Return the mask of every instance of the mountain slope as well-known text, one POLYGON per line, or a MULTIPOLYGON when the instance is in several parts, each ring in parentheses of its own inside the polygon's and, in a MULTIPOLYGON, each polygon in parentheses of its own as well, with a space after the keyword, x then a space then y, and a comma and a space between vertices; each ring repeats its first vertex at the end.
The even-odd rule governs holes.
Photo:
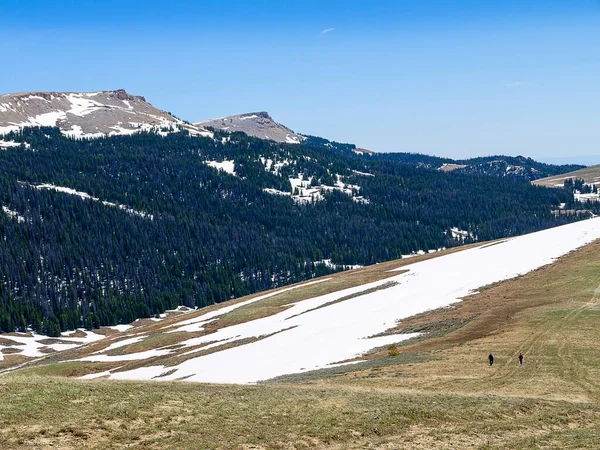
POLYGON ((300 143, 304 140, 303 136, 295 133, 288 128, 275 122, 267 112, 254 112, 245 114, 230 116, 218 119, 195 123, 199 127, 210 127, 219 130, 231 132, 242 132, 248 135, 262 139, 272 140, 276 142, 287 143, 300 143))
POLYGON ((554 217, 550 211, 573 200, 569 191, 543 189, 520 179, 449 173, 302 145, 282 144, 237 134, 214 132, 214 138, 189 136, 185 133, 156 134, 146 133, 87 140, 67 138, 57 128, 40 128, 7 135, 15 145, 0 152, 0 232, 4 242, 0 249, 0 266, 4 277, 0 282, 0 330, 11 331, 25 323, 44 333, 128 322, 183 305, 200 307, 254 292, 305 280, 351 266, 373 264, 416 252, 515 235, 574 221, 576 216, 554 217))
POLYGON ((482 287, 531 272, 580 247, 600 238, 600 219, 596 218, 513 238, 429 257, 422 257, 417 261, 395 261, 332 277, 326 277, 240 300, 209 311, 200 311, 164 319, 144 328, 137 327, 128 335, 100 342, 59 359, 87 363, 104 363, 99 376, 107 376, 113 379, 134 379, 179 380, 226 383, 253 383, 284 375, 325 368, 339 361, 345 361, 361 356, 366 352, 417 337, 418 333, 404 331, 400 321, 419 314, 454 304, 482 287), (233 369, 242 366, 243 371, 233 369))
POLYGON ((124 89, 88 93, 32 92, 0 95, 0 134, 16 131, 28 126, 56 126, 66 135, 81 138, 100 137, 106 135, 130 134, 142 130, 187 130, 193 134, 206 133, 201 127, 194 127, 149 104, 144 97, 130 95, 124 89))

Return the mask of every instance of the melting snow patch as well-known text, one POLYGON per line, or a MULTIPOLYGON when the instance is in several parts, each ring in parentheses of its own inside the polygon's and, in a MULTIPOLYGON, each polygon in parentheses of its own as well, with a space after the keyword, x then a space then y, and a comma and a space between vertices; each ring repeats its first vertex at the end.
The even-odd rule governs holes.
POLYGON ((25 147, 25 148, 29 148, 31 147, 29 143, 24 143, 12 141, 6 141, 0 140, 0 149, 5 149, 11 147, 18 147, 22 145, 26 146, 25 147))
POLYGON ((301 142, 301 141, 298 137, 294 136, 290 136, 288 133, 285 138, 286 143, 295 144, 300 144, 301 142))
POLYGON ((100 362, 134 361, 148 359, 153 357, 166 355, 170 353, 170 350, 158 349, 149 350, 137 353, 119 355, 111 356, 103 354, 93 355, 79 359, 77 361, 100 362))
POLYGON ((452 227, 450 230, 452 238, 458 240, 463 241, 468 238, 472 238, 475 236, 471 232, 459 229, 458 227, 452 227))
POLYGON ((10 217, 15 220, 19 223, 23 223, 25 222, 25 218, 15 211, 11 210, 5 206, 2 206, 2 210, 10 217))
POLYGON ((289 291, 328 281, 332 278, 325 278, 277 290, 277 291, 264 294, 246 301, 237 303, 233 305, 221 308, 215 310, 178 323, 169 327, 176 327, 175 331, 201 331, 204 324, 216 320, 217 317, 228 313, 239 308, 280 294, 289 291), (193 325, 196 327, 187 327, 187 325, 193 325))
POLYGON ((147 336, 138 336, 134 337, 118 341, 111 344, 106 348, 100 351, 96 352, 95 353, 95 354, 99 353, 103 353, 119 348, 133 344, 138 342, 144 339, 147 336))
POLYGON ((152 366, 144 367, 137 369, 134 376, 131 372, 133 371, 128 371, 112 373, 110 375, 110 379, 127 380, 150 380, 158 377, 165 372, 165 367, 161 365, 162 366, 152 366))
MULTIPOLYGON (((50 184, 33 185, 37 189, 42 189, 53 190, 59 192, 77 196, 85 200, 100 201, 99 198, 94 197, 84 192, 79 191, 66 187, 57 186, 50 184)), ((140 211, 135 210, 126 206, 106 201, 102 201, 101 203, 106 206, 113 207, 123 210, 129 214, 134 215, 151 220, 154 220, 154 216, 150 214, 140 211)))
POLYGON ((85 375, 78 378, 79 379, 85 380, 86 379, 94 379, 103 377, 107 377, 112 374, 111 373, 110 371, 104 371, 106 372, 94 373, 85 375))
MULTIPOLYGON (((484 245, 405 266, 397 270, 408 271, 386 279, 298 302, 280 313, 248 322, 219 329, 213 333, 193 339, 196 344, 256 339, 253 342, 190 359, 170 369, 175 371, 156 380, 173 380, 183 378, 190 381, 227 383, 251 383, 305 370, 322 368, 336 362, 351 359, 372 349, 407 339, 412 335, 388 335, 371 338, 397 325, 398 321, 428 310, 447 306, 474 292, 482 286, 508 279, 534 270, 577 248, 600 238, 600 218, 578 222, 510 239, 496 245, 484 245)), ((159 369, 144 368, 112 374, 110 378, 147 379, 159 369)), ((205 321, 225 312, 217 310, 193 320, 205 321)))
POLYGON ((364 176, 369 176, 373 177, 376 175, 369 173, 363 172, 355 170, 352 170, 353 173, 357 175, 364 176))
POLYGON ((574 198, 576 201, 583 202, 589 201, 592 202, 596 202, 600 201, 600 195, 596 193, 581 194, 576 192, 575 194, 574 192, 574 198))
POLYGON ((3 338, 16 343, 9 345, 0 345, 0 360, 4 359, 1 351, 5 349, 18 350, 18 355, 33 358, 45 356, 47 353, 40 351, 43 349, 50 349, 54 351, 61 351, 74 348, 89 343, 104 339, 104 336, 88 331, 81 329, 77 331, 85 334, 81 338, 69 335, 77 332, 70 332, 62 333, 60 337, 56 338, 52 338, 44 335, 40 335, 34 332, 26 333, 15 333, 8 335, 0 335, 3 338), (46 344, 39 341, 44 341, 54 339, 61 342, 51 344, 46 344))
POLYGON ((364 267, 361 265, 350 265, 338 264, 332 263, 331 259, 324 259, 322 260, 313 262, 316 264, 324 264, 326 267, 331 268, 335 270, 340 269, 352 270, 364 267))
POLYGON ((233 160, 225 160, 221 162, 215 161, 205 161, 204 163, 211 167, 212 167, 218 170, 223 171, 227 173, 235 176, 236 175, 235 170, 235 161, 233 160))
POLYGON ((110 326, 106 328, 108 328, 113 329, 119 332, 123 332, 133 328, 133 326, 128 324, 126 325, 121 324, 121 325, 110 326))
POLYGON ((56 126, 57 121, 60 119, 66 119, 66 114, 60 110, 55 112, 51 112, 39 115, 32 119, 30 119, 30 123, 23 125, 26 126, 56 126))

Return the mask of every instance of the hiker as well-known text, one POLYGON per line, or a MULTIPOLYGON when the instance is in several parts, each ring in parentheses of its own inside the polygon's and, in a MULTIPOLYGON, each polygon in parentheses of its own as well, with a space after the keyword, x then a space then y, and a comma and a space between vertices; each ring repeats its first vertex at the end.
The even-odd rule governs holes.
POLYGON ((524 357, 522 353, 520 353, 519 356, 518 355, 520 365, 524 364, 523 363, 523 361, 524 357))
POLYGON ((490 364, 490 366, 492 366, 494 362, 494 357, 492 353, 490 353, 488 357, 490 364))

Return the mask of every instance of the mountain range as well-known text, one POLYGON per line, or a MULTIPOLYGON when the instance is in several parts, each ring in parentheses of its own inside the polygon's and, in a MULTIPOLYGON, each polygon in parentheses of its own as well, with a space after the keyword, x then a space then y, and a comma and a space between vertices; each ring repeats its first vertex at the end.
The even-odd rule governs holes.
POLYGON ((31 327, 50 336, 72 328, 126 323, 180 306, 199 307, 360 265, 368 265, 412 254, 525 233, 575 221, 585 215, 550 213, 561 205, 570 210, 581 209, 568 190, 533 186, 529 178, 566 172, 574 167, 545 165, 527 158, 494 157, 460 161, 408 153, 368 153, 352 145, 294 133, 261 112, 192 125, 156 108, 122 90, 87 94, 29 93, 0 96, 0 148, 0 238, 0 332, 31 327), (267 131, 269 140, 248 135, 267 131))
MULTIPOLYGON (((152 131, 159 133, 186 131, 191 135, 210 136, 212 130, 220 130, 230 133, 241 132, 253 137, 283 143, 327 146, 333 150, 346 150, 361 155, 376 155, 372 151, 349 144, 341 144, 312 136, 296 133, 289 128, 274 121, 267 112, 254 112, 194 123, 187 122, 148 103, 144 97, 129 94, 123 88, 118 90, 83 93, 71 92, 31 92, 0 95, 0 135, 26 127, 43 126, 56 126, 67 136, 78 138, 94 138, 106 136, 131 134, 141 131, 152 131)), ((546 164, 522 157, 495 156, 458 160, 408 153, 379 153, 379 158, 445 171, 457 170, 462 173, 476 173, 500 176, 517 176, 533 180, 580 169, 584 167, 580 165, 558 165, 546 164)), ((0 145, 7 147, 6 141, 0 145)))

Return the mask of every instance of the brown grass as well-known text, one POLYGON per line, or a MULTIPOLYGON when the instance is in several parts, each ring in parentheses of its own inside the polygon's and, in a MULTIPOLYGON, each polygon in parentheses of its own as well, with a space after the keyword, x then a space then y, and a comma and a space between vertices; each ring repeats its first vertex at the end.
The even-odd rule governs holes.
MULTIPOLYGON (((382 368, 376 377, 369 377, 370 370, 359 371, 341 376, 336 381, 363 385, 395 387, 442 392, 484 393, 596 403, 600 398, 600 358, 596 350, 596 343, 600 341, 600 267, 600 243, 596 242, 576 252, 565 256, 552 265, 544 267, 520 278, 496 285, 457 304, 452 308, 433 311, 401 322, 399 328, 447 320, 464 320, 475 316, 463 326, 445 335, 398 347, 400 354, 421 354, 431 357, 427 362, 399 367, 390 366, 382 368), (496 362, 491 369, 487 364, 487 356, 491 350, 495 354, 496 362), (525 366, 519 367, 517 358, 520 351, 525 354, 525 366)), ((388 358, 388 351, 383 349, 370 358, 388 358)))
POLYGON ((342 386, 224 386, 174 382, 148 382, 78 381, 27 374, 0 378, 0 448, 94 448, 98 449, 122 447, 145 449, 180 448, 224 449, 229 448, 279 449, 306 448, 440 448, 495 445, 504 448, 522 448, 522 443, 543 439, 565 444, 571 442, 573 431, 579 434, 580 443, 594 444, 594 435, 599 429, 600 410, 593 405, 491 396, 467 396, 354 388, 342 386), (577 430, 571 429, 571 424, 577 424, 577 430))

